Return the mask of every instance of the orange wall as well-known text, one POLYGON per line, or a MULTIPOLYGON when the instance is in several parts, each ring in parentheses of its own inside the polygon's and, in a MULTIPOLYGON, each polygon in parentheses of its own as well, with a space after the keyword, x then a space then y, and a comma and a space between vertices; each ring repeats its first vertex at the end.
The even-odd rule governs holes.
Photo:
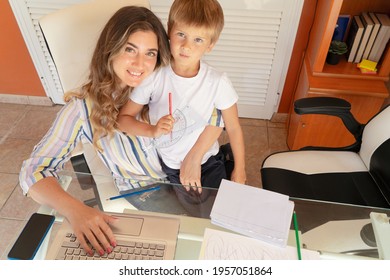
POLYGON ((28 51, 9 3, 8 0, 0 0, 0 94, 28 95, 29 96, 46 96, 45 92, 28 51))

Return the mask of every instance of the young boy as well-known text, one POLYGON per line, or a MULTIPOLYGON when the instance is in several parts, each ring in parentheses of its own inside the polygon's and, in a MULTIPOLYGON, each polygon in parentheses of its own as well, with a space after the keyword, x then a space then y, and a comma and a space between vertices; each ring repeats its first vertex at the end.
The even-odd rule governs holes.
POLYGON ((157 70, 132 92, 131 99, 121 110, 118 120, 119 128, 127 133, 155 138, 155 144, 161 158, 163 170, 172 183, 180 183, 184 185, 197 186, 218 187, 222 179, 226 177, 223 160, 218 154, 219 148, 217 139, 222 131, 218 127, 218 117, 210 118, 216 110, 221 112, 230 141, 235 161, 235 166, 230 179, 243 184, 246 180, 244 143, 242 130, 238 119, 237 104, 238 96, 227 76, 201 61, 204 54, 210 52, 215 45, 223 28, 224 22, 223 11, 217 0, 175 0, 170 10, 168 22, 168 32, 172 57, 171 65, 157 70), (145 104, 149 104, 149 115, 151 125, 137 121, 136 118, 145 104))

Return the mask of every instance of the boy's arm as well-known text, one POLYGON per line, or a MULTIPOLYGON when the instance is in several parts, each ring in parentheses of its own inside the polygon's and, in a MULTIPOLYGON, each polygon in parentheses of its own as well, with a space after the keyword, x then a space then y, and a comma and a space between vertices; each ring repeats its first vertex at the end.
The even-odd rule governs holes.
POLYGON ((223 129, 222 127, 208 125, 201 134, 194 145, 191 149, 187 154, 184 160, 181 165, 180 170, 180 180, 183 185, 188 186, 186 185, 197 186, 201 186, 201 162, 204 155, 210 148, 218 139, 223 129))
POLYGON ((222 110, 222 114, 225 124, 225 128, 228 135, 234 158, 234 169, 231 176, 231 180, 239 183, 244 184, 246 180, 245 161, 245 147, 243 134, 241 126, 239 122, 237 104, 235 104, 228 109, 222 110))
POLYGON ((120 110, 118 117, 118 129, 128 134, 133 135, 149 137, 154 138, 168 133, 172 130, 173 124, 173 117, 169 115, 164 116, 158 121, 156 125, 152 125, 148 123, 137 120, 137 116, 141 111, 144 105, 129 100, 120 110))

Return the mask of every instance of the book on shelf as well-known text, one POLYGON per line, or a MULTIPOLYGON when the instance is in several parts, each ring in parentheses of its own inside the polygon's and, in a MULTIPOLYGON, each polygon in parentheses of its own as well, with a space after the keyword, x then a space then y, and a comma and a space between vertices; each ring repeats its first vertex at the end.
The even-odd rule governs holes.
POLYGON ((357 16, 353 16, 348 36, 347 41, 347 45, 349 49, 347 62, 354 62, 355 57, 361 40, 363 34, 364 28, 363 24, 360 18, 360 16, 356 15, 357 16))
POLYGON ((349 15, 339 15, 336 25, 334 33, 332 39, 332 41, 336 40, 337 41, 342 41, 344 42, 346 38, 346 34, 347 34, 351 16, 349 15))
POLYGON ((358 68, 367 70, 372 71, 377 71, 376 65, 377 67, 377 62, 375 62, 368 60, 364 59, 359 63, 357 65, 358 68))
POLYGON ((363 54, 363 59, 367 59, 371 50, 377 35, 379 31, 381 25, 378 19, 375 14, 376 13, 371 12, 369 13, 368 13, 373 22, 374 25, 369 39, 366 47, 363 54))
POLYGON ((377 70, 370 70, 362 68, 359 68, 362 74, 374 75, 377 74, 377 70))
POLYGON ((364 51, 367 45, 367 43, 371 34, 374 24, 372 20, 368 14, 366 13, 362 13, 360 17, 364 27, 364 29, 361 41, 358 48, 356 55, 354 59, 354 62, 357 63, 361 62, 363 54, 364 51))
POLYGON ((379 13, 375 13, 381 25, 371 50, 369 54, 368 59, 369 60, 377 62, 379 61, 382 55, 389 40, 390 36, 390 19, 388 15, 386 14, 379 13))

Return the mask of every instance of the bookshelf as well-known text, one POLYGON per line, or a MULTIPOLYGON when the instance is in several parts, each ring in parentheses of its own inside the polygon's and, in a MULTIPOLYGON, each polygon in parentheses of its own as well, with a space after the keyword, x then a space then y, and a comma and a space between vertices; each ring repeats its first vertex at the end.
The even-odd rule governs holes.
MULTIPOLYGON (((379 111, 385 99, 389 97, 389 93, 384 82, 389 81, 390 67, 390 53, 389 44, 377 66, 378 71, 376 75, 365 75, 356 67, 356 63, 348 63, 345 55, 337 65, 330 65, 325 62, 329 47, 339 15, 359 15, 363 12, 377 12, 390 14, 389 0, 318 0, 315 17, 298 83, 295 93, 294 100, 305 97, 324 96, 331 96, 345 99, 352 104, 352 112, 359 122, 365 123, 379 111)), ((354 140, 353 136, 346 132, 342 123, 335 117, 316 115, 299 116, 293 112, 293 105, 290 113, 287 142, 290 149, 294 150, 309 145, 337 147, 350 145, 354 140), (328 135, 336 135, 331 137, 328 135)))
MULTIPOLYGON (((329 46, 332 38, 335 25, 340 14, 358 15, 366 11, 375 11, 390 14, 390 6, 388 0, 363 0, 359 1, 349 0, 327 0, 329 1, 318 0, 316 18, 313 25, 312 35, 308 47, 308 57, 311 62, 311 68, 314 75, 332 75, 334 74, 339 76, 344 73, 349 76, 352 74, 359 78, 365 79, 366 75, 361 74, 358 70, 355 74, 351 69, 356 65, 352 63, 345 63, 336 67, 326 67, 328 66, 325 61, 329 46)), ((376 79, 387 81, 388 80, 390 71, 390 57, 389 48, 387 48, 378 67, 378 72, 376 79)), ((346 57, 342 58, 346 61, 346 57)))

